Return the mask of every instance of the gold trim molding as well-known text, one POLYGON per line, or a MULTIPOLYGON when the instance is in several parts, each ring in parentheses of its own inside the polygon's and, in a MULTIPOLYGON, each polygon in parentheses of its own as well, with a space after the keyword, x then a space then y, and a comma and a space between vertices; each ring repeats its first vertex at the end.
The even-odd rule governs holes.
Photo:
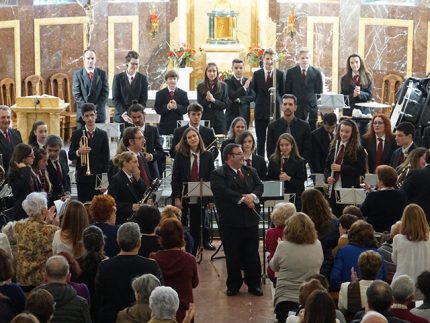
MULTIPOLYGON (((86 22, 86 17, 82 16, 77 17, 66 17, 50 18, 34 19, 34 38, 35 60, 35 74, 40 76, 41 70, 41 60, 40 39, 40 30, 41 26, 63 25, 82 24, 84 25, 86 22)), ((83 50, 85 50, 87 46, 86 41, 86 30, 87 29, 83 28, 83 35, 82 33, 83 41, 83 50)))
POLYGON ((407 76, 412 76, 413 52, 413 28, 414 22, 413 20, 393 19, 367 18, 360 18, 359 25, 359 32, 358 47, 359 53, 364 59, 365 49, 365 27, 369 25, 377 26, 392 27, 403 27, 408 29, 407 34, 407 63, 406 72, 407 76))
POLYGON ((332 24, 333 26, 332 57, 332 76, 331 74, 332 82, 332 86, 331 91, 337 93, 338 91, 339 57, 339 17, 329 16, 307 16, 307 46, 311 54, 310 57, 310 64, 313 65, 314 47, 314 28, 315 24, 332 24))
POLYGON ((16 95, 21 97, 21 62, 20 64, 21 59, 20 36, 20 20, 10 20, 8 21, 0 21, 0 29, 7 29, 12 28, 14 33, 14 63, 15 79, 16 95))
POLYGON ((131 33, 132 41, 132 46, 131 50, 139 52, 139 16, 109 16, 108 19, 108 72, 110 88, 112 85, 113 79, 115 72, 115 28, 115 24, 132 24, 132 35, 131 33))

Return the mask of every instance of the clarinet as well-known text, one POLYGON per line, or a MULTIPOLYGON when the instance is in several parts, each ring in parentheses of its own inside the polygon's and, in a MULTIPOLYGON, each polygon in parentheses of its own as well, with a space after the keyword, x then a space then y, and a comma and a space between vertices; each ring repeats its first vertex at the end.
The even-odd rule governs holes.
MULTIPOLYGON (((339 140, 336 140, 335 147, 335 149, 333 163, 335 162, 337 156, 339 145, 339 140)), ((335 183, 331 184, 333 185, 330 185, 328 193, 329 197, 330 198, 331 198, 332 192, 334 188, 335 183)), ((334 178, 334 172, 332 169, 330 177, 334 178)))
MULTIPOLYGON (((162 180, 158 178, 154 179, 150 186, 145 191, 141 200, 138 202, 141 206, 147 203, 148 201, 158 189, 160 186, 162 182, 162 180)), ((127 217, 127 221, 134 221, 135 217, 136 219, 137 212, 133 212, 133 213, 128 219, 127 217)))

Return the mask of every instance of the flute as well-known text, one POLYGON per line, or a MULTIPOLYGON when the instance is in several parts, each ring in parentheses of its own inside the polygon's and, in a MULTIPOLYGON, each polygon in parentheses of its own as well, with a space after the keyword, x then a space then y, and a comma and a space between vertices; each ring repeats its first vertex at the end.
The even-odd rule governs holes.
MULTIPOLYGON (((334 157, 333 164, 335 161, 337 156, 339 144, 339 140, 336 140, 335 147, 334 157)), ((328 194, 330 199, 331 197, 332 193, 335 183, 331 184, 333 185, 330 185, 328 194)), ((331 173, 330 177, 334 178, 334 170, 332 170, 331 173)))

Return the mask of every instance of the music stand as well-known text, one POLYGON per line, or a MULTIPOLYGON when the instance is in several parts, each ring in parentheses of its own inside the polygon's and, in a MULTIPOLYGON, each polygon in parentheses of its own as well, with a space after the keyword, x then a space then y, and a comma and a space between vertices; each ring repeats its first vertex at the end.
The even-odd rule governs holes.
MULTIPOLYGON (((203 200, 202 202, 203 197, 214 197, 210 186, 210 182, 204 182, 202 179, 198 182, 187 182, 183 183, 183 198, 190 198, 194 197, 200 199, 200 241, 197 252, 196 256, 197 260, 197 263, 201 263, 203 256, 203 228, 204 224, 203 219, 204 221, 203 212, 203 200), (187 188, 187 194, 184 193, 187 188)), ((190 221, 191 223, 191 216, 190 221)))
POLYGON ((323 188, 327 186, 328 184, 325 183, 325 175, 322 173, 312 173, 311 176, 313 180, 314 184, 314 188, 323 188))
POLYGON ((107 189, 109 185, 108 175, 107 173, 103 173, 101 174, 96 174, 95 189, 96 190, 102 190, 107 189))
POLYGON ((376 187, 378 182, 378 178, 376 174, 368 173, 366 173, 365 176, 365 181, 371 186, 376 187))
POLYGON ((349 109, 349 97, 341 94, 327 93, 323 93, 321 94, 317 94, 317 105, 318 109, 349 109))
POLYGON ((363 203, 365 199, 366 195, 366 193, 365 189, 349 188, 341 188, 335 190, 335 196, 337 205, 338 204, 358 205, 363 203))

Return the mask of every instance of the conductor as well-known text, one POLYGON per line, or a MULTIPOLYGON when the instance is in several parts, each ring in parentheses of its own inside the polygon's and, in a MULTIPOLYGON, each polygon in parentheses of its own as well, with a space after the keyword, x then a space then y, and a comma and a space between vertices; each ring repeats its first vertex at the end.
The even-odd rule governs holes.
POLYGON ((241 146, 237 144, 228 144, 223 151, 223 157, 225 164, 212 172, 211 177, 211 187, 219 215, 219 219, 222 241, 226 257, 227 273, 227 296, 233 296, 237 294, 244 281, 248 288, 248 292, 257 296, 262 296, 261 281, 261 265, 258 251, 259 241, 258 229, 259 217, 258 203, 263 193, 264 187, 254 168, 243 165, 244 157, 241 146), (242 278, 241 269, 244 269, 244 279, 242 278))

